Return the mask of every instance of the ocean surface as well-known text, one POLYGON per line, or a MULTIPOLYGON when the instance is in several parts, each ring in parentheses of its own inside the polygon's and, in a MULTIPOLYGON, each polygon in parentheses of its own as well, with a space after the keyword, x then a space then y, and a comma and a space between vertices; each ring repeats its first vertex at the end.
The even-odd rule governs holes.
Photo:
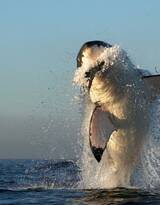
POLYGON ((133 188, 128 189, 124 188, 110 189, 111 190, 103 189, 86 189, 80 188, 81 178, 81 171, 79 167, 76 162, 72 161, 58 160, 59 161, 45 160, 0 160, 0 204, 6 205, 6 204, 10 205, 31 204, 53 204, 62 205, 66 204, 77 205, 101 205, 110 204, 114 205, 125 204, 140 204, 138 205, 145 204, 160 205, 160 189, 157 188, 148 190, 133 188))

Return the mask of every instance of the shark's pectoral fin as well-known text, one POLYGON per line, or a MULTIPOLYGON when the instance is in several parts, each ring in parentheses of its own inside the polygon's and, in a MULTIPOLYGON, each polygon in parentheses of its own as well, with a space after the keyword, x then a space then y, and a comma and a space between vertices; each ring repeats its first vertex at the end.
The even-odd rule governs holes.
POLYGON ((93 111, 91 116, 89 128, 89 141, 92 152, 97 161, 100 162, 101 159, 107 143, 111 134, 114 130, 116 130, 111 121, 109 115, 109 113, 102 110, 100 106, 99 108, 97 105, 93 111))
POLYGON ((160 75, 149 75, 147 76, 143 76, 142 78, 148 85, 149 86, 151 87, 155 95, 160 95, 160 75))

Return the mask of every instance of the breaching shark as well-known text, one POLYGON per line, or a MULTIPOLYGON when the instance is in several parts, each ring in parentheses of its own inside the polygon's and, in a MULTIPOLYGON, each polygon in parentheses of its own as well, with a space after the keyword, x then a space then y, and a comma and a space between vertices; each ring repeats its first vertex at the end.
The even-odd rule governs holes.
POLYGON ((89 41, 82 46, 77 56, 77 67, 73 81, 83 89, 84 96, 93 104, 93 109, 90 117, 88 131, 88 142, 94 157, 99 163, 103 157, 104 149, 106 153, 103 160, 107 160, 107 166, 112 172, 112 187, 124 187, 130 185, 130 179, 134 169, 147 134, 150 120, 149 115, 149 111, 151 103, 160 93, 160 75, 152 75, 147 71, 138 69, 131 61, 126 52, 117 45, 111 45, 102 41, 89 41))

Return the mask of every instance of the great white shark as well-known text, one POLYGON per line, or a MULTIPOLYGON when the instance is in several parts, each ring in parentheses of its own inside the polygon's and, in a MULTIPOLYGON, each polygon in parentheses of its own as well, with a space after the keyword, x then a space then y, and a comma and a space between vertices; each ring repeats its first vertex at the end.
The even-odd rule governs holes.
POLYGON ((149 111, 151 103, 160 93, 160 75, 152 75, 147 71, 138 69, 131 61, 126 52, 117 45, 111 45, 102 41, 90 41, 83 44, 77 56, 77 67, 74 78, 74 83, 80 86, 83 90, 84 96, 93 106, 88 126, 88 143, 97 162, 100 162, 103 157, 104 150, 105 152, 105 158, 107 166, 112 172, 111 177, 108 181, 112 187, 125 186, 130 186, 130 179, 139 156, 144 142, 145 142, 150 120, 149 117, 149 111))

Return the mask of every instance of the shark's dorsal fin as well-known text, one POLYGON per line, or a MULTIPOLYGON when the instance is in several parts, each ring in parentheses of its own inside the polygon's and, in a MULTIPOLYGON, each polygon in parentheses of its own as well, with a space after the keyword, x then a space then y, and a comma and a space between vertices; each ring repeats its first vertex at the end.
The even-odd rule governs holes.
POLYGON ((156 96, 160 95, 160 74, 156 75, 152 75, 142 76, 142 78, 149 87, 151 87, 151 88, 156 96))
POLYGON ((153 98, 159 95, 160 95, 160 74, 151 74, 148 70, 142 69, 137 69, 138 73, 140 74, 141 78, 151 90, 152 92, 152 96, 153 98))

